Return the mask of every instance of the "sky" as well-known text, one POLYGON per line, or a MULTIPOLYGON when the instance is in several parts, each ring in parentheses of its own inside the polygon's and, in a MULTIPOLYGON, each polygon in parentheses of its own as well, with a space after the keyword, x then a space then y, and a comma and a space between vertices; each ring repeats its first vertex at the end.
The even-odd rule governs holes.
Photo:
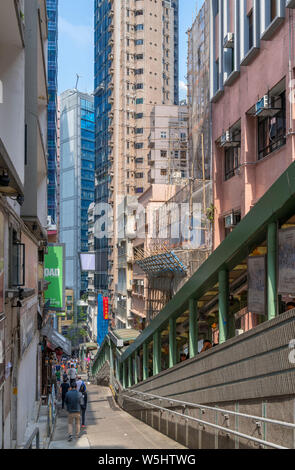
MULTIPOLYGON (((77 79, 76 74, 80 75, 78 85, 78 89, 83 92, 93 93, 94 48, 93 44, 94 40, 93 26, 94 22, 94 0, 59 0, 59 73, 58 77, 59 93, 69 88, 75 88, 77 79)), ((180 39, 180 61, 179 65, 180 79, 180 99, 186 98, 186 84, 187 38, 186 31, 190 27, 195 16, 198 7, 203 3, 202 0, 180 0, 179 4, 180 8, 180 23, 179 27, 180 39)))

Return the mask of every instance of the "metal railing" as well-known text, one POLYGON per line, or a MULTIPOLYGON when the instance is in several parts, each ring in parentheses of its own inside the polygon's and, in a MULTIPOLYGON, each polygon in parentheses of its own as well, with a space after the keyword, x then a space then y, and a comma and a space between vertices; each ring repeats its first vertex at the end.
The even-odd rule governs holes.
POLYGON ((259 433, 261 436, 262 423, 268 423, 273 425, 277 425, 288 428, 293 430, 295 438, 295 424, 263 417, 252 415, 248 415, 243 413, 231 411, 216 407, 212 407, 198 404, 181 401, 148 393, 131 390, 127 392, 141 396, 143 400, 123 394, 123 397, 129 400, 160 410, 160 412, 167 412, 183 418, 188 422, 190 420, 197 423, 205 429, 205 425, 216 430, 225 432, 227 435, 231 434, 236 437, 246 439, 256 443, 261 446, 265 446, 276 449, 287 449, 289 448, 250 435, 239 432, 239 431, 230 429, 229 416, 232 415, 232 416, 246 418, 251 420, 255 423, 259 433), (222 414, 226 422, 226 426, 222 426, 205 421, 185 414, 187 407, 199 409, 203 416, 206 412, 206 410, 222 414), (148 399, 159 400, 159 402, 166 401, 171 405, 178 405, 184 408, 182 413, 145 401, 146 397, 148 399))
POLYGON ((38 426, 34 431, 31 436, 27 442, 24 447, 24 449, 32 449, 33 447, 33 443, 36 438, 36 449, 40 449, 40 432, 38 426))

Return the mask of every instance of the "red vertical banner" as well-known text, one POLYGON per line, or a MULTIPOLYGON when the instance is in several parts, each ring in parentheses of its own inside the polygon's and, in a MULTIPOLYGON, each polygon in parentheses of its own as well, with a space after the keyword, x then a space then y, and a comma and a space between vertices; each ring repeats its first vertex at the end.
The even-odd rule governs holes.
POLYGON ((109 308, 108 297, 104 297, 103 300, 103 314, 104 320, 108 320, 109 316, 109 308))

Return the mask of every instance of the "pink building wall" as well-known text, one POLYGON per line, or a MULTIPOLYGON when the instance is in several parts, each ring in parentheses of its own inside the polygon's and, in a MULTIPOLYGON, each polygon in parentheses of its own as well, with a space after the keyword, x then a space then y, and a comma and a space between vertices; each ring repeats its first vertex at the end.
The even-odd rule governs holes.
MULTIPOLYGON (((281 27, 270 41, 261 41, 259 54, 249 66, 241 66, 240 76, 232 86, 225 88, 224 94, 217 102, 212 104, 213 138, 213 165, 215 220, 214 249, 222 242, 225 236, 224 229, 224 217, 234 209, 240 209, 243 218, 276 180, 287 168, 294 159, 294 135, 288 135, 290 127, 294 130, 294 111, 290 125, 289 89, 289 25, 288 14, 281 27), (258 143, 257 118, 246 114, 267 92, 285 77, 286 83, 286 122, 287 144, 258 162, 258 143), (216 141, 220 138, 222 134, 241 119, 241 145, 240 174, 226 181, 224 177, 224 151, 216 141)), ((292 79, 294 79, 294 56, 292 62, 292 79)), ((248 0, 249 8, 252 2, 248 0)))

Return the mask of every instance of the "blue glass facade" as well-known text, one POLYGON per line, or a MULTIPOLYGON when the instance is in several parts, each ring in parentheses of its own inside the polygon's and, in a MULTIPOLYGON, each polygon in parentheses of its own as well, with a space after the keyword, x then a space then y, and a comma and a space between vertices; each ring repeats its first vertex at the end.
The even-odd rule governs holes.
MULTIPOLYGON (((94 103, 85 99, 80 98, 81 120, 81 215, 81 252, 88 252, 88 209, 90 205, 94 200, 95 180, 95 124, 94 103)), ((82 294, 86 292, 88 288, 88 273, 81 273, 81 292, 82 294)))
MULTIPOLYGON (((108 99, 111 93, 108 89, 108 85, 111 80, 110 72, 111 62, 108 57, 111 48, 108 44, 111 34, 110 29, 111 19, 109 15, 112 4, 109 0, 95 0, 95 101, 96 123, 95 150, 96 157, 95 164, 98 183, 95 189, 95 203, 108 203, 109 179, 110 155, 111 149, 108 144, 110 135, 108 131, 109 121, 109 113, 112 107, 108 99)), ((95 288, 100 292, 108 290, 108 239, 105 237, 100 239, 95 238, 95 248, 97 255, 98 272, 95 276, 95 288)))
POLYGON ((48 213, 56 223, 57 205, 57 83, 58 67, 57 63, 58 49, 58 0, 47 0, 48 30, 48 91, 49 95, 48 114, 48 178, 49 182, 48 187, 48 213))

